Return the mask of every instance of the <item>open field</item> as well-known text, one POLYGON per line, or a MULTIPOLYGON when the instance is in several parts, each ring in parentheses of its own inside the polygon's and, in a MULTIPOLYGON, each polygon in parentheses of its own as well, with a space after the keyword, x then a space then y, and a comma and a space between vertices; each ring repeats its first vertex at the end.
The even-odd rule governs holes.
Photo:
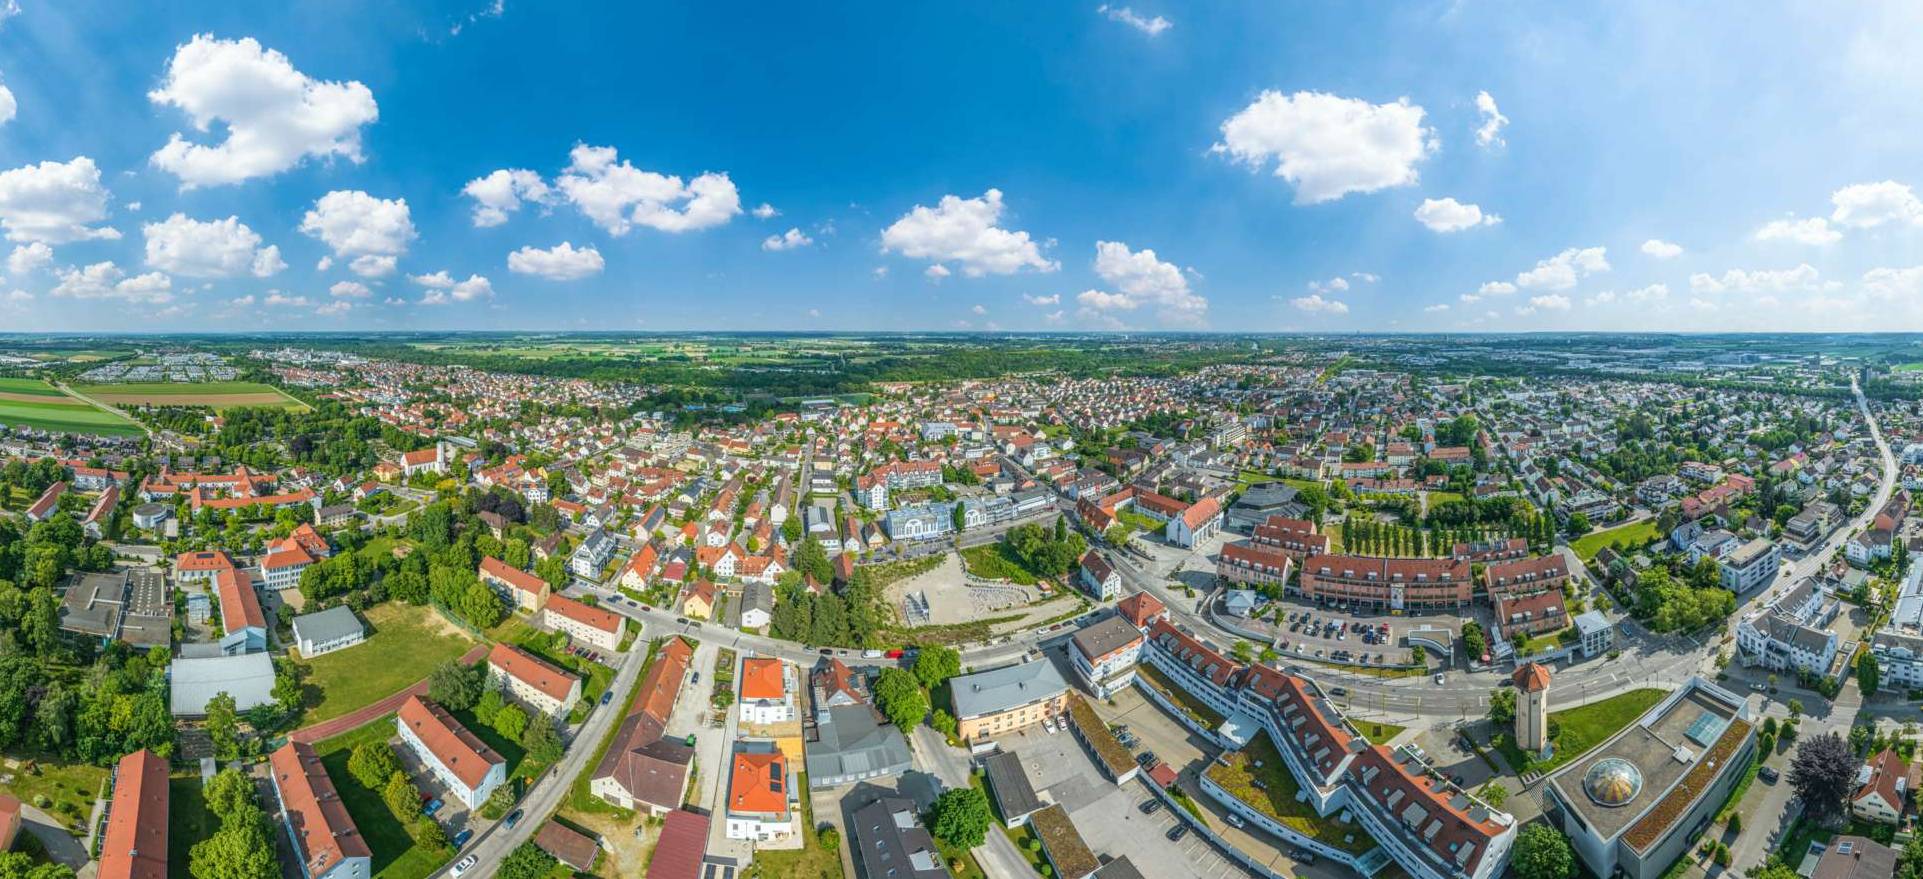
POLYGON ((234 381, 185 383, 155 382, 75 386, 77 391, 100 401, 116 405, 187 406, 206 406, 217 408, 248 406, 274 406, 288 408, 306 408, 304 404, 267 384, 234 381))
POLYGON ((217 829, 217 819, 208 811, 199 774, 195 772, 188 774, 175 774, 168 779, 168 848, 169 876, 189 876, 190 851, 193 845, 210 837, 217 829))
POLYGON ((1591 532, 1576 540, 1571 546, 1585 562, 1591 560, 1601 549, 1619 542, 1628 547, 1639 548, 1658 536, 1655 520, 1645 519, 1637 522, 1611 529, 1591 532))
POLYGON ((1004 580, 1023 586, 1034 586, 1041 578, 1027 567, 1000 541, 964 549, 960 552, 968 572, 985 579, 994 580, 1004 580))
POLYGON ((1629 691, 1601 701, 1574 708, 1551 712, 1550 720, 1558 732, 1552 740, 1553 756, 1547 761, 1533 761, 1518 748, 1505 735, 1497 748, 1517 772, 1527 767, 1546 773, 1577 758, 1631 723, 1667 695, 1666 691, 1650 688, 1629 691))
POLYGON ((410 606, 395 600, 370 608, 365 614, 370 631, 366 643, 306 660, 307 711, 300 725, 308 725, 345 714, 388 696, 424 678, 440 662, 460 657, 471 645, 473 640, 439 618, 431 608, 410 606))
POLYGON ((13 795, 25 803, 36 806, 63 822, 69 829, 84 833, 86 821, 95 798, 103 789, 109 775, 109 769, 85 764, 66 764, 27 757, 7 756, 0 774, 0 790, 13 795))
POLYGON ((139 427, 126 419, 69 396, 57 388, 37 379, 0 378, 0 423, 57 432, 86 433, 109 436, 136 436, 142 432, 139 427))

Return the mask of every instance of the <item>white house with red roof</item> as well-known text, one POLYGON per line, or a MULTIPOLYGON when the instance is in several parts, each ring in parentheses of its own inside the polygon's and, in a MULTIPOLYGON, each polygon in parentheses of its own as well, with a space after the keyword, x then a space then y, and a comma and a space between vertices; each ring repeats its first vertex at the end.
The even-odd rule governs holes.
POLYGON ((319 560, 296 540, 289 538, 269 545, 267 553, 260 559, 259 568, 263 584, 267 589, 283 590, 298 587, 302 572, 319 560))
POLYGON ((223 631, 219 644, 222 654, 234 655, 267 650, 267 625, 253 581, 252 575, 245 570, 229 567, 218 572, 215 579, 215 592, 219 602, 223 631))
POLYGON ((446 442, 437 442, 432 446, 426 449, 403 453, 400 463, 403 474, 408 477, 421 473, 445 474, 453 458, 453 453, 446 442))
POLYGON ((496 644, 488 656, 489 681, 498 686, 504 685, 507 692, 517 700, 551 716, 564 716, 581 697, 581 682, 579 678, 516 647, 505 644, 496 644))
POLYGON ((506 779, 506 760, 440 707, 416 695, 410 695, 396 713, 396 726, 400 739, 453 797, 472 809, 478 808, 506 779))
POLYGON ((477 573, 478 579, 499 594, 517 610, 531 613, 540 610, 550 597, 551 591, 549 584, 540 577, 513 567, 498 559, 488 556, 481 560, 477 573))
POLYGON ((1219 531, 1223 520, 1223 512, 1218 500, 1212 497, 1203 499, 1187 507, 1177 514, 1170 516, 1165 527, 1165 537, 1173 544, 1184 547, 1192 547, 1219 531))
POLYGON ((566 633, 575 641, 604 651, 613 652, 617 650, 625 632, 625 617, 604 608, 589 605, 562 595, 552 595, 547 601, 540 615, 540 623, 549 628, 566 633))
POLYGON ((1849 802, 1851 814, 1862 820, 1893 825, 1899 822, 1907 806, 1911 788, 1911 767, 1892 750, 1885 749, 1866 762, 1859 770, 1849 802))
POLYGON ((769 724, 783 723, 795 719, 796 711, 792 696, 794 692, 786 666, 778 657, 752 657, 742 661, 739 685, 739 712, 742 723, 769 724))

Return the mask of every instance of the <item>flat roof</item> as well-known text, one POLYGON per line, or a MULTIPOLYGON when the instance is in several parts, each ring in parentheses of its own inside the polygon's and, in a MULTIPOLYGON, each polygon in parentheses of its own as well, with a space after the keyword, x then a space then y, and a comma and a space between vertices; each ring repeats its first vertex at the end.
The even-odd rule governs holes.
POLYGON ((951 679, 951 693, 958 720, 996 714, 1053 697, 1067 690, 1066 682, 1050 660, 1043 658, 971 675, 959 676, 951 679))
POLYGON ((128 576, 126 570, 107 573, 80 573, 71 580, 63 600, 63 606, 60 613, 60 627, 65 630, 101 637, 112 637, 118 632, 120 616, 126 600, 128 576))
POLYGON ((1072 642, 1082 655, 1091 659, 1099 659, 1125 647, 1129 644, 1142 641, 1143 636, 1139 629, 1120 616, 1109 616, 1100 621, 1081 628, 1073 635, 1072 642))
POLYGON ((240 655, 197 658, 176 658, 171 665, 171 711, 176 716, 198 716, 204 714, 207 702, 224 691, 233 697, 238 711, 245 711, 253 707, 272 702, 274 671, 270 655, 262 651, 240 655))
POLYGON ((1005 820, 1012 821, 1040 810, 1044 805, 1036 794, 1018 757, 1006 751, 996 751, 982 760, 991 792, 995 799, 1005 820))
POLYGON ((1742 704, 1739 698, 1696 678, 1683 689, 1669 696, 1616 735, 1551 776, 1550 783, 1562 798, 1602 840, 1614 840, 1663 799, 1714 744, 1700 744, 1689 736, 1693 728, 1700 735, 1712 725, 1719 733, 1738 717, 1742 704), (1604 806, 1591 799, 1583 783, 1590 769, 1608 758, 1626 761, 1640 772, 1642 783, 1632 796, 1619 805, 1604 806))

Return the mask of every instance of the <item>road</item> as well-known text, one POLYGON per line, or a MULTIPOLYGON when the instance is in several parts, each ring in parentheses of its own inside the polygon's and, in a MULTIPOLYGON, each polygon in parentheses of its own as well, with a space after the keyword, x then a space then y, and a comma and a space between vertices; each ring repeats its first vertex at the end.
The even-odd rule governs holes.
POLYGON ((603 739, 612 732, 622 715, 619 699, 633 686, 645 659, 648 633, 644 632, 622 661, 609 691, 617 694, 616 701, 594 709, 567 748, 560 762, 537 781, 515 806, 524 814, 512 829, 500 822, 481 832, 455 860, 431 875, 436 877, 451 876, 452 865, 471 854, 480 856, 477 866, 463 874, 463 879, 490 879, 503 859, 518 846, 532 837, 568 794, 575 779, 590 768, 587 764, 603 739))

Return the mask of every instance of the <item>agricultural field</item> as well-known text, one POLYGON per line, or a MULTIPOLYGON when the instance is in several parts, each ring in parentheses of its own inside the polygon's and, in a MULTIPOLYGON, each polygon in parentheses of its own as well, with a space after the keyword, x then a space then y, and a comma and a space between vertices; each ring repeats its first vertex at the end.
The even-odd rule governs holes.
POLYGON ((126 419, 69 396, 58 389, 38 379, 0 378, 0 423, 56 432, 93 434, 108 436, 138 436, 142 431, 138 426, 126 419))
POLYGON ((76 391, 94 399, 114 405, 189 406, 209 406, 217 409, 246 406, 269 406, 287 408, 307 408, 304 404, 273 387, 262 383, 233 381, 181 383, 159 382, 74 386, 76 391))

